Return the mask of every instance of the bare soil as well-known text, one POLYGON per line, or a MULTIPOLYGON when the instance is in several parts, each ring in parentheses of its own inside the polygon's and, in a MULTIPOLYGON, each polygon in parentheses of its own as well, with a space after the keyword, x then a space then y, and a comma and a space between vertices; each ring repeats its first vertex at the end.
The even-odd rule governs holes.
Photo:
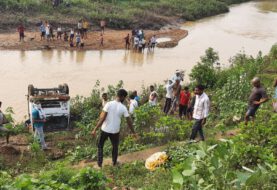
MULTIPOLYGON (((69 43, 62 40, 57 40, 55 37, 54 40, 48 42, 45 40, 41 40, 39 32, 25 32, 25 37, 24 42, 19 42, 19 37, 18 33, 4 33, 0 34, 0 50, 41 50, 45 49, 48 50, 52 49, 67 50, 75 50, 78 48, 74 47, 73 48, 69 47, 69 43)), ((98 50, 102 49, 107 50, 125 49, 125 43, 124 39, 128 33, 131 35, 131 30, 106 30, 104 34, 104 47, 100 46, 100 31, 92 31, 88 32, 88 38, 84 40, 85 45, 83 50, 98 50)), ((156 31, 150 30, 145 30, 145 37, 147 42, 154 34, 159 38, 169 38, 172 40, 158 44, 158 47, 163 48, 168 48, 177 46, 179 41, 187 36, 188 32, 184 30, 178 29, 173 29, 169 28, 165 28, 161 30, 156 31)))

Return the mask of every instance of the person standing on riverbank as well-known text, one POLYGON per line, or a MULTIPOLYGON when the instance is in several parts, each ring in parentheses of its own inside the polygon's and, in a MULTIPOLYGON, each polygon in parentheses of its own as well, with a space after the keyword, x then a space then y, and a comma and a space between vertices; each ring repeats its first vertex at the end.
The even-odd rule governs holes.
POLYGON ((103 35, 105 30, 106 24, 105 20, 101 20, 100 23, 101 32, 103 35))
POLYGON ((74 30, 72 28, 70 31, 70 42, 73 42, 74 38, 74 30))
POLYGON ((166 86, 166 99, 164 107, 163 112, 167 115, 171 107, 172 100, 173 96, 173 87, 175 83, 174 84, 172 80, 169 80, 167 85, 166 86))
POLYGON ((83 28, 83 38, 87 39, 87 34, 89 26, 89 22, 85 19, 84 19, 82 24, 83 28))
POLYGON ((50 25, 48 24, 46 24, 45 31, 47 41, 50 41, 51 36, 50 35, 50 25))
POLYGON ((102 96, 102 107, 104 108, 108 101, 108 94, 107 93, 103 93, 102 96))
POLYGON ((62 39, 62 27, 60 25, 57 29, 57 39, 61 39, 60 40, 62 39))
POLYGON ((101 126, 101 130, 100 137, 98 143, 98 159, 97 163, 100 168, 102 167, 103 159, 103 148, 106 140, 109 138, 112 144, 112 158, 113 166, 117 165, 118 150, 119 142, 120 127, 121 123, 121 117, 123 116, 127 119, 127 124, 132 133, 132 134, 136 135, 133 127, 132 122, 127 109, 125 105, 123 103, 125 100, 128 94, 126 90, 122 89, 121 89, 117 91, 117 96, 116 100, 108 102, 103 109, 103 110, 100 116, 100 119, 96 126, 93 130, 91 134, 95 137, 96 136, 96 132, 101 126))
POLYGON ((248 105, 248 109, 245 115, 245 125, 247 125, 250 119, 251 117, 253 122, 256 114, 256 112, 260 106, 262 104, 268 100, 268 97, 265 90, 261 85, 261 82, 259 78, 257 77, 256 77, 251 81, 254 88, 253 88, 248 100, 249 100, 248 105))
POLYGON ((24 35, 25 29, 24 27, 21 23, 20 25, 17 30, 18 30, 19 35, 19 39, 20 43, 22 41, 24 41, 25 33, 24 35))
POLYGON ((42 21, 40 26, 41 38, 41 42, 43 38, 44 40, 45 38, 45 26, 43 22, 42 21))
POLYGON ((200 136, 200 138, 203 142, 205 140, 203 130, 203 126, 204 126, 206 122, 206 118, 208 117, 210 105, 210 101, 208 96, 207 95, 204 91, 204 87, 201 85, 199 85, 195 87, 195 92, 196 96, 193 114, 194 124, 192 128, 192 132, 190 138, 190 143, 194 142, 198 132, 199 132, 200 136))
POLYGON ((152 84, 150 87, 149 103, 150 106, 156 106, 157 104, 158 95, 156 91, 155 92, 155 88, 152 84))
POLYGON ((191 97, 193 98, 190 99, 187 111, 187 116, 189 120, 192 120, 194 107, 196 98, 195 90, 193 94, 191 94, 191 97))
POLYGON ((184 91, 183 89, 180 93, 179 112, 179 116, 181 120, 182 119, 184 115, 186 118, 187 114, 187 109, 189 104, 190 96, 189 88, 188 87, 184 87, 184 91))
POLYGON ((179 104, 180 99, 180 95, 182 87, 181 86, 180 81, 181 80, 177 79, 176 78, 175 83, 173 86, 173 96, 172 105, 170 113, 173 114, 174 114, 174 113, 176 110, 179 104))
POLYGON ((45 122, 46 122, 46 118, 45 114, 42 109, 41 107, 41 103, 38 101, 36 101, 33 108, 32 112, 33 126, 35 129, 35 133, 34 135, 35 139, 39 139, 41 146, 43 150, 47 149, 46 142, 45 144, 44 134, 43 130, 45 122))
POLYGON ((77 24, 78 33, 80 34, 83 39, 83 33, 82 28, 83 30, 83 24, 82 20, 79 20, 77 24))
POLYGON ((1 109, 2 103, 0 100, 0 133, 5 133, 6 135, 6 143, 9 144, 9 140, 10 132, 7 128, 3 127, 5 126, 3 125, 8 123, 8 121, 5 116, 2 112, 1 109))
POLYGON ((134 93, 131 94, 133 94, 135 98, 134 98, 138 103, 139 106, 140 100, 140 96, 139 98, 138 94, 136 90, 132 92, 134 93))
POLYGON ((129 105, 129 112, 132 117, 134 114, 135 109, 138 107, 138 103, 135 99, 135 98, 134 94, 131 94, 129 98, 130 98, 129 105))
POLYGON ((102 33, 100 35, 100 47, 103 47, 104 45, 104 37, 102 33))
POLYGON ((81 40, 81 36, 79 32, 77 32, 76 35, 76 47, 78 48, 80 46, 81 40))
POLYGON ((129 32, 125 38, 124 37, 125 41, 125 49, 128 50, 130 49, 130 39, 129 32))

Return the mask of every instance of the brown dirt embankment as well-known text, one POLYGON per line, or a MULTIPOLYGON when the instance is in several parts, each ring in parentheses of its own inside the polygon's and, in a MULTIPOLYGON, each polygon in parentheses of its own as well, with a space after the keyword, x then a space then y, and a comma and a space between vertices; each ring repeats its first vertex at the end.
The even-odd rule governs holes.
MULTIPOLYGON (((78 49, 74 47, 73 48, 69 47, 69 43, 62 40, 57 40, 55 37, 53 41, 48 42, 45 40, 41 40, 39 32, 25 32, 25 38, 24 42, 19 42, 19 37, 18 33, 4 33, 0 34, 0 50, 40 50, 47 49, 72 50, 78 49)), ((85 41, 85 45, 84 50, 102 50, 100 49, 108 50, 125 49, 125 43, 124 39, 128 32, 131 36, 131 30, 106 30, 104 36, 104 47, 100 46, 100 31, 92 31, 88 32, 88 37, 85 41)), ((163 48, 168 48, 177 46, 179 41, 187 36, 188 34, 187 30, 177 29, 173 29, 167 28, 169 29, 164 29, 156 31, 150 30, 144 30, 146 41, 148 41, 155 34, 159 38, 170 38, 171 40, 166 42, 162 42, 156 46, 163 48)))

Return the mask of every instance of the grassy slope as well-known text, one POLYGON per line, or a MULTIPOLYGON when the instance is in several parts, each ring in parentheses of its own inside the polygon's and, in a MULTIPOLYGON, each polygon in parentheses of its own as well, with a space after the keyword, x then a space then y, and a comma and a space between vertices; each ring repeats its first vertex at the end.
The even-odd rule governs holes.
POLYGON ((92 21, 95 26, 101 18, 109 21, 108 23, 109 27, 120 29, 121 28, 141 27, 146 28, 157 29, 165 25, 173 22, 179 19, 186 20, 194 20, 226 12, 228 11, 228 4, 244 2, 250 0, 166 0, 160 0, 156 1, 152 0, 148 1, 142 0, 119 0, 114 3, 110 1, 70 0, 63 0, 69 4, 64 3, 54 9, 50 3, 42 3, 42 0, 23 0, 19 1, 15 0, 8 0, 6 1, 0 1, 0 22, 2 30, 9 26, 14 26, 22 22, 26 25, 34 25, 38 23, 42 20, 48 20, 55 25, 57 23, 62 23, 66 25, 76 24, 79 18, 87 18, 92 21))

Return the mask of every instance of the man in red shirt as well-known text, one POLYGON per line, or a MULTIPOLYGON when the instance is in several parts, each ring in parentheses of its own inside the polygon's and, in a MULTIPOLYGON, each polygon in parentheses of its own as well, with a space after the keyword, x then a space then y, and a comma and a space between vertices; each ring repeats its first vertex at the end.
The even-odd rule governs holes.
POLYGON ((23 40, 24 42, 24 31, 25 29, 22 24, 18 27, 17 31, 18 29, 19 35, 19 41, 23 40))
POLYGON ((179 116, 181 120, 183 116, 184 114, 186 117, 187 112, 188 104, 189 106, 190 94, 189 89, 188 87, 184 87, 184 91, 183 89, 180 93, 179 112, 179 116))

